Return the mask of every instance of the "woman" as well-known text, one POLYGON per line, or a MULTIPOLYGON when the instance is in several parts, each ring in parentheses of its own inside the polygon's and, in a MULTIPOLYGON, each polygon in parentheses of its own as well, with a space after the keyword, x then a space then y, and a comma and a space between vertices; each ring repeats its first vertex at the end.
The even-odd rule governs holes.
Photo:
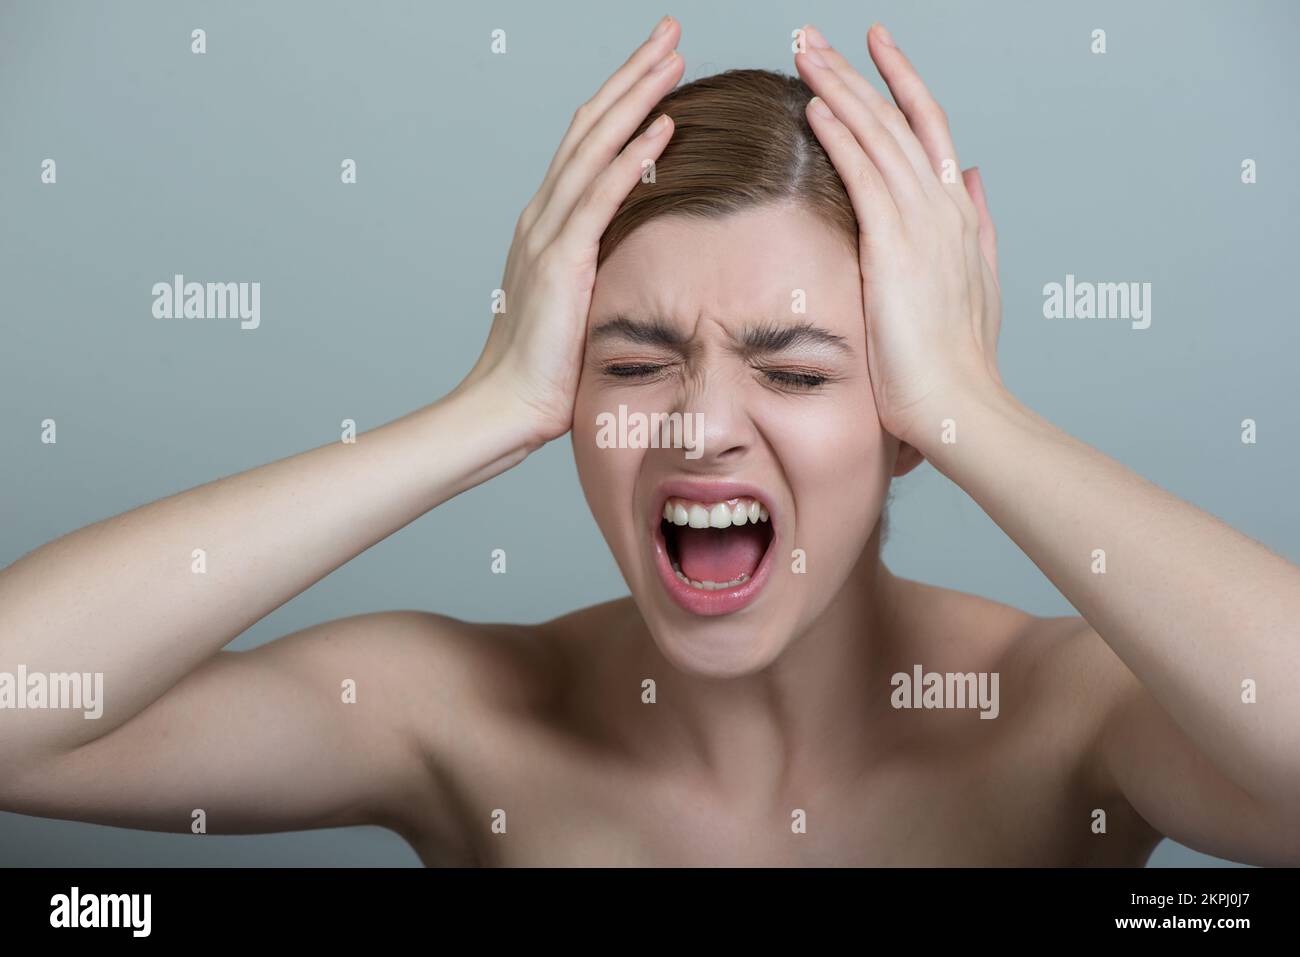
POLYGON ((994 363, 1000 310, 994 235, 978 172, 960 170, 943 114, 885 30, 873 27, 867 45, 898 106, 887 102, 811 27, 795 60, 802 82, 752 70, 705 79, 669 94, 681 76, 678 22, 668 18, 577 113, 510 246, 499 313, 478 364, 450 395, 347 444, 327 446, 173 496, 53 541, 0 572, 0 670, 104 673, 104 717, 92 722, 72 711, 10 710, 0 716, 0 809, 149 829, 238 833, 379 823, 405 836, 427 864, 1142 864, 1162 834, 1218 856, 1260 864, 1300 863, 1299 569, 1049 425, 1008 394, 994 363), (569 431, 587 499, 632 594, 537 626, 471 624, 431 614, 398 611, 329 622, 243 653, 220 650, 250 625, 384 537, 569 431), (894 577, 880 560, 882 515, 890 483, 925 459, 972 496, 1083 615, 1045 619, 987 600, 894 577), (674 416, 652 446, 621 428, 641 416, 674 416))

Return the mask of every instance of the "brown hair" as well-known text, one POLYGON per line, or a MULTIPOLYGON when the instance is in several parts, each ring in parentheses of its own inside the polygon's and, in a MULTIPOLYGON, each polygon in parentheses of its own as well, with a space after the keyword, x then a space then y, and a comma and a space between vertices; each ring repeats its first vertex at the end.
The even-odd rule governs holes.
POLYGON ((633 138, 664 112, 671 116, 675 125, 673 136, 656 163, 654 182, 639 182, 624 201, 601 238, 597 261, 602 263, 629 234, 648 221, 667 214, 715 218, 763 204, 796 203, 823 217, 856 251, 858 224, 845 187, 805 118, 805 108, 813 93, 801 79, 766 70, 733 70, 695 80, 668 93, 640 125, 633 138))

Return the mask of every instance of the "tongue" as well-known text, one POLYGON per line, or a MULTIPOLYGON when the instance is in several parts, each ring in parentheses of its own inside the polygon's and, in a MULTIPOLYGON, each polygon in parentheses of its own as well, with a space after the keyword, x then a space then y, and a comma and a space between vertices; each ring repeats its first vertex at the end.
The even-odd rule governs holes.
POLYGON ((743 574, 753 575, 766 547, 766 534, 756 525, 745 525, 726 529, 678 527, 676 531, 677 556, 682 573, 692 580, 723 583, 735 580, 743 574))

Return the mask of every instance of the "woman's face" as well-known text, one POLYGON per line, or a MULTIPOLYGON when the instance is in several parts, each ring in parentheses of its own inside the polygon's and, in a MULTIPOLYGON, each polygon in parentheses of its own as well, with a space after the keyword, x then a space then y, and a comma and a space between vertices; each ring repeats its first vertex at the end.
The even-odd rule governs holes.
POLYGON ((715 676, 738 676, 764 668, 826 611, 856 564, 879 519, 899 446, 879 425, 868 375, 860 273, 855 254, 822 218, 797 206, 763 206, 721 219, 662 217, 637 228, 600 267, 594 288, 572 434, 577 467, 587 500, 656 643, 667 658, 686 671, 715 676))

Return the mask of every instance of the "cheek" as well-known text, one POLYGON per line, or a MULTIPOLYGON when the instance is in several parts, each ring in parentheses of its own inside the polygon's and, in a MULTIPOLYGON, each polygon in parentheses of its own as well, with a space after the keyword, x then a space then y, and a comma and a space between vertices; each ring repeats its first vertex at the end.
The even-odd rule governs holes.
POLYGON ((824 551, 836 564, 856 558, 876 525, 886 495, 897 443, 881 429, 869 391, 854 390, 854 395, 827 397, 824 402, 809 401, 797 414, 771 418, 768 429, 796 503, 798 534, 802 547, 824 551))
POLYGON ((577 469, 584 488, 590 498, 611 482, 614 464, 606 454, 612 450, 598 448, 596 438, 598 429, 597 416, 605 410, 607 403, 603 401, 591 375, 584 368, 581 374, 575 396, 571 436, 577 469))
POLYGON ((599 391, 581 382, 576 396, 571 437, 575 463, 581 485, 590 509, 610 547, 616 550, 620 541, 635 533, 633 504, 636 481, 645 452, 639 449, 601 448, 597 442, 597 416, 604 412, 617 412, 617 403, 613 409, 599 391))
POLYGON ((854 385, 823 396, 791 400, 788 405, 772 409, 764 428, 782 447, 781 458, 792 477, 797 474, 819 489, 836 486, 842 480, 852 476, 856 488, 874 482, 878 474, 889 475, 888 459, 893 453, 892 439, 881 429, 870 387, 854 385))
MULTIPOLYGON (((603 504, 611 493, 617 495, 616 506, 629 515, 638 476, 642 470, 647 452, 644 448, 601 447, 599 440, 603 436, 607 443, 612 437, 618 445, 624 438, 617 430, 611 435, 608 423, 622 421, 621 407, 629 417, 662 412, 672 407, 673 398, 662 390, 650 387, 620 388, 598 372, 584 368, 579 380, 574 403, 574 416, 571 434, 578 471, 594 512, 598 503, 603 504)), ((597 515, 604 525, 601 511, 597 515)))

